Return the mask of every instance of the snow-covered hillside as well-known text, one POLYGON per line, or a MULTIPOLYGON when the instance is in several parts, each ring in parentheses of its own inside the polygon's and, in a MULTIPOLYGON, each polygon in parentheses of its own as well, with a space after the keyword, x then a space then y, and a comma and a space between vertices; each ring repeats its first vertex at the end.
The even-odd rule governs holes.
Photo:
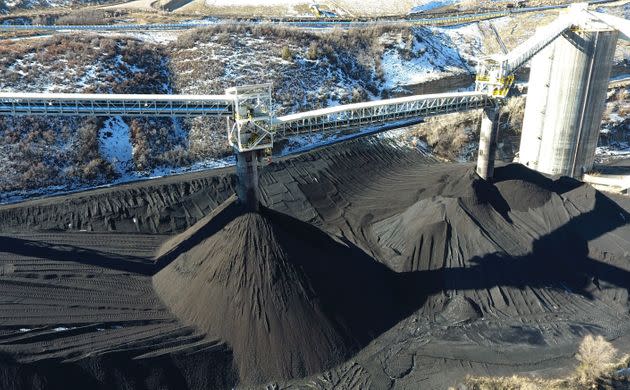
MULTIPOLYGON (((405 92, 409 84, 455 74, 467 74, 471 68, 471 59, 479 50, 481 43, 474 39, 460 42, 455 29, 380 29, 341 31, 319 34, 281 28, 218 26, 182 34, 175 40, 174 33, 134 34, 134 38, 111 34, 107 36, 73 35, 9 42, 0 46, 0 91, 29 91, 143 93, 221 93, 226 87, 251 83, 272 82, 276 113, 281 114, 370 99, 378 99, 405 92)), ((79 188, 177 171, 225 164, 231 160, 225 137, 225 122, 211 119, 178 120, 147 118, 7 118, 0 118, 0 190, 5 198, 19 196, 22 191, 51 186, 56 190, 79 188)))
POLYGON ((184 93, 203 93, 216 92, 233 85, 270 81, 274 81, 274 92, 278 113, 282 114, 299 110, 312 109, 369 98, 378 98, 396 92, 406 92, 406 86, 448 76, 472 73, 475 59, 482 51, 481 37, 476 27, 454 28, 373 28, 364 30, 336 31, 318 34, 283 28, 216 26, 180 36, 171 53, 171 66, 176 88, 184 93), (288 58, 283 58, 283 50, 288 58))
POLYGON ((266 8, 274 8, 280 10, 284 10, 284 15, 292 15, 299 14, 301 10, 308 10, 311 5, 316 5, 321 9, 331 10, 335 14, 345 16, 372 16, 395 15, 403 15, 413 12, 421 12, 431 10, 438 8, 457 5, 460 0, 390 0, 388 1, 376 0, 267 0, 205 0, 205 5, 211 8, 216 8, 220 9, 228 7, 236 7, 245 10, 249 9, 253 13, 260 12, 266 8))
MULTIPOLYGON (((120 151, 113 151, 109 138, 119 131, 109 131, 118 127, 119 123, 108 120, 89 118, 0 117, 0 156, 2 169, 0 173, 0 190, 7 191, 36 188, 47 185, 66 186, 103 183, 109 181, 138 167, 144 159, 157 157, 166 149, 171 150, 176 143, 165 145, 154 145, 160 137, 146 137, 165 127, 165 133, 174 133, 170 119, 166 125, 159 126, 148 120, 139 119, 132 121, 134 134, 127 133, 127 143, 133 142, 135 167, 128 164, 124 165, 116 156, 120 156, 120 151)), ((132 39, 115 39, 103 37, 82 35, 52 37, 44 40, 5 42, 0 48, 0 91, 41 92, 160 93, 168 91, 168 73, 167 62, 161 47, 132 39)), ((125 147, 123 142, 115 148, 125 147)))
POLYGON ((387 48, 382 56, 382 63, 384 82, 384 89, 396 91, 405 91, 405 87, 458 74, 473 73, 475 60, 482 51, 482 40, 477 25, 473 24, 465 28, 460 27, 455 29, 443 28, 413 29, 413 40, 404 40, 397 36, 386 35, 381 39, 387 48))

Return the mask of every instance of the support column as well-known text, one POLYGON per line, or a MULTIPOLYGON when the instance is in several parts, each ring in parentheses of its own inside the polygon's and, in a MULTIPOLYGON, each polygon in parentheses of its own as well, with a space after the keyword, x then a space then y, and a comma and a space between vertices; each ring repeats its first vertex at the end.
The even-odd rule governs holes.
POLYGON ((493 176, 497 142, 498 130, 498 126, 499 106, 484 108, 483 112, 480 135, 477 166, 476 171, 479 176, 485 180, 491 180, 493 176))
POLYGON ((238 180, 236 191, 239 199, 239 203, 245 207, 249 211, 259 211, 259 189, 258 166, 258 150, 242 152, 236 154, 237 161, 236 165, 238 180))

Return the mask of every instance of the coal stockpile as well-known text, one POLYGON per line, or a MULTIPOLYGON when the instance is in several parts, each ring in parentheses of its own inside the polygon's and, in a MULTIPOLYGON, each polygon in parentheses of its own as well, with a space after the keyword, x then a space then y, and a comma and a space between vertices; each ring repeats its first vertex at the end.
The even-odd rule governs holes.
POLYGON ((279 388, 414 388, 441 389, 454 385, 466 375, 504 375, 518 372, 552 376, 573 369, 576 348, 585 334, 602 334, 621 350, 630 350, 630 231, 627 199, 606 195, 570 178, 548 178, 515 163, 498 167, 493 182, 481 181, 470 164, 444 164, 417 150, 405 149, 380 138, 363 138, 308 153, 267 166, 260 178, 263 208, 259 214, 241 211, 232 196, 230 171, 172 178, 0 208, 0 373, 1 389, 58 388, 59 375, 80 380, 65 382, 65 388, 119 388, 134 389, 263 388, 270 384, 279 388), (81 232, 61 213, 65 202, 80 211, 73 217, 91 232, 81 232))
POLYGON ((197 327, 209 337, 225 341, 232 348, 242 384, 264 383, 272 380, 300 378, 320 372, 341 362, 380 332, 394 324, 396 303, 392 293, 393 285, 387 269, 334 240, 324 233, 303 222, 265 208, 260 213, 246 212, 232 200, 207 220, 203 220, 186 232, 167 243, 166 253, 157 261, 170 263, 153 278, 154 285, 160 297, 183 322, 197 327))

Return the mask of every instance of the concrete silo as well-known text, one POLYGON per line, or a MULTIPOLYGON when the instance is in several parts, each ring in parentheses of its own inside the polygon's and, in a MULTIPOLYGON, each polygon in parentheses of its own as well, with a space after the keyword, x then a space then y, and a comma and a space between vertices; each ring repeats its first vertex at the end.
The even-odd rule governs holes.
POLYGON ((587 30, 568 30, 532 59, 530 78, 519 156, 519 162, 544 173, 570 176, 578 178, 592 169, 595 150, 597 143, 614 52, 619 33, 603 23, 591 22, 587 30))

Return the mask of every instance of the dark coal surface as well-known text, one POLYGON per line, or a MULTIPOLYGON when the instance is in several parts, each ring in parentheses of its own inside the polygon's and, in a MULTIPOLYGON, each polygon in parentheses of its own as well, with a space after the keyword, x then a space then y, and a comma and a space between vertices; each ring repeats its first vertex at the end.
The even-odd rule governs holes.
POLYGON ((66 373, 66 388, 106 388, 206 388, 257 387, 261 381, 269 381, 277 388, 446 388, 468 374, 498 375, 515 373, 558 374, 573 367, 576 348, 585 333, 603 334, 622 350, 629 350, 630 231, 627 199, 608 196, 568 178, 550 179, 516 164, 499 167, 493 184, 478 179, 471 164, 441 164, 418 151, 402 149, 379 138, 366 138, 322 149, 267 166, 261 178, 264 212, 245 215, 230 203, 233 179, 231 171, 197 174, 0 208, 0 389, 59 388, 60 373, 66 373))
POLYGON ((155 288, 161 298, 183 322, 195 326, 211 338, 223 340, 232 348, 242 384, 263 383, 272 380, 303 377, 320 372, 341 362, 378 334, 396 322, 386 316, 396 305, 387 269, 365 257, 355 256, 348 247, 333 240, 324 233, 303 222, 267 209, 257 213, 246 213, 232 200, 210 219, 201 221, 189 231, 169 242, 168 256, 177 256, 153 278, 155 288))
POLYGON ((168 389, 229 387, 236 382, 230 349, 223 343, 205 338, 203 334, 178 322, 153 292, 150 275, 155 272, 152 254, 166 236, 76 233, 33 233, 26 235, 0 235, 0 389, 98 389, 155 388, 168 389))
POLYGON ((157 234, 171 234, 181 232, 209 213, 234 193, 235 175, 229 169, 221 169, 206 173, 196 173, 183 176, 173 176, 158 180, 128 184, 69 195, 29 201, 26 208, 23 203, 0 207, 0 232, 30 232, 37 230, 108 232, 123 232, 157 234))

